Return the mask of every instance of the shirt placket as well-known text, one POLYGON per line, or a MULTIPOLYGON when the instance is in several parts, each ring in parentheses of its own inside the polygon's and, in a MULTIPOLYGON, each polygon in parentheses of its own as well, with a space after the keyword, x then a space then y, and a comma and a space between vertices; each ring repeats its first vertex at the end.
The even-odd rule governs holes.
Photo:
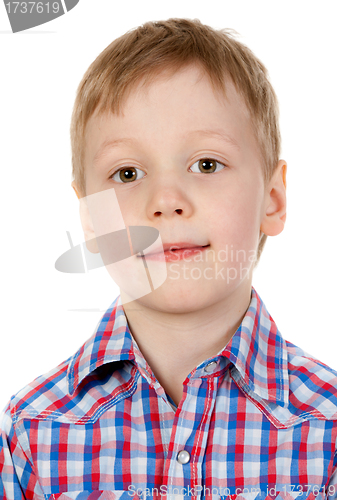
POLYGON ((180 500, 187 496, 192 500, 200 500, 205 498, 203 485, 205 480, 202 476, 202 466, 205 454, 209 426, 214 407, 219 380, 220 368, 220 359, 216 358, 202 365, 185 380, 183 397, 176 412, 173 424, 167 457, 165 463, 163 479, 163 487, 167 494, 166 500, 180 500))

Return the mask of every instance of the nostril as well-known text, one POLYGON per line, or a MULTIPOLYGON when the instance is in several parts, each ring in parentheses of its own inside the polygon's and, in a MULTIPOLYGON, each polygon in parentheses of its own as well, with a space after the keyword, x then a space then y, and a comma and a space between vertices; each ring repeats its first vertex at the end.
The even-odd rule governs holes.
POLYGON ((176 209, 175 211, 179 214, 183 213, 182 212, 182 209, 176 209))

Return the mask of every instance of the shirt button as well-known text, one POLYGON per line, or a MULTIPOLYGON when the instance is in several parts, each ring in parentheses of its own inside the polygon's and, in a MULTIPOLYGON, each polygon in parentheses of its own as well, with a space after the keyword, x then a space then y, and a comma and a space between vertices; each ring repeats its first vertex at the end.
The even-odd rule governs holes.
POLYGON ((178 453, 177 460, 180 464, 187 464, 190 460, 190 455, 188 451, 184 450, 183 450, 178 453))
POLYGON ((215 361, 210 362, 207 366, 203 369, 208 373, 212 372, 215 368, 217 364, 217 362, 215 361))

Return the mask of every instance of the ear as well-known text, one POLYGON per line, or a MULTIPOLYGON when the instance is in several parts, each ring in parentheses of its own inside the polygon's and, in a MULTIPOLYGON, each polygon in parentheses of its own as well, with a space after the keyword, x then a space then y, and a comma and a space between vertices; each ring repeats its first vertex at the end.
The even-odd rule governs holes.
POLYGON ((81 223, 85 238, 86 242, 86 246, 88 250, 92 253, 99 253, 97 242, 95 235, 91 218, 86 200, 86 197, 81 194, 74 181, 71 184, 80 202, 80 215, 81 223))
POLYGON ((71 186, 74 190, 78 199, 82 198, 81 197, 79 193, 79 189, 77 187, 74 180, 73 182, 72 180, 71 186))
POLYGON ((269 236, 274 236, 280 234, 284 228, 286 217, 286 177, 287 165, 284 160, 279 160, 277 167, 265 191, 265 201, 262 220, 260 230, 265 234, 269 236))

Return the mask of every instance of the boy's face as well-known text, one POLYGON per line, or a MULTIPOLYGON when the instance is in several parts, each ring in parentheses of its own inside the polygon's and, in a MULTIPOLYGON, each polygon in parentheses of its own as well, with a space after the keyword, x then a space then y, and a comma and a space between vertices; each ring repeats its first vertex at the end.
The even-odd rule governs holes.
MULTIPOLYGON (((167 312, 186 312, 200 309, 240 293, 250 293, 253 259, 256 254, 261 230, 265 230, 267 208, 270 204, 269 190, 264 185, 261 158, 246 106, 230 81, 226 86, 227 98, 215 93, 206 75, 196 66, 190 65, 169 78, 164 72, 147 87, 137 87, 126 100, 121 115, 109 114, 91 117, 87 125, 85 162, 87 195, 114 188, 124 221, 126 226, 150 226, 159 230, 163 244, 182 245, 188 244, 195 247, 193 251, 173 254, 167 251, 167 278, 164 284, 138 300, 144 305, 167 312)), ((156 266, 155 255, 150 265, 156 266)))

